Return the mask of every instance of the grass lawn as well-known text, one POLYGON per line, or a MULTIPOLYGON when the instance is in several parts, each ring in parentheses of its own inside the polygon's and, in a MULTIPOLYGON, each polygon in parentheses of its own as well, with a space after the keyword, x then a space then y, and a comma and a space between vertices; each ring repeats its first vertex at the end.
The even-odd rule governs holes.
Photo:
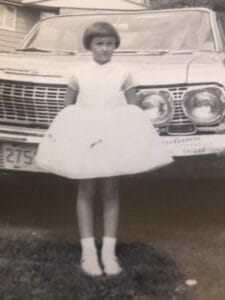
POLYGON ((139 300, 162 300, 177 299, 175 290, 182 278, 182 274, 178 270, 171 257, 163 253, 159 253, 152 247, 141 244, 119 244, 117 249, 119 258, 124 271, 118 276, 101 276, 95 279, 88 276, 84 275, 79 266, 80 254, 80 249, 79 245, 70 243, 61 243, 40 238, 35 234, 28 230, 24 232, 21 230, 4 230, 0 242, 0 299, 9 300, 56 300, 60 299, 93 300, 126 300, 130 299, 139 300))

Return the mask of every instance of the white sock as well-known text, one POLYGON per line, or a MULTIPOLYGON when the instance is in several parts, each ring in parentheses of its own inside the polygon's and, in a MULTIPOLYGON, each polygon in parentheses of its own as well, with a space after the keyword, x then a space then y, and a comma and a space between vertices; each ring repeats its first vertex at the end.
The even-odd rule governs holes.
POLYGON ((116 245, 116 238, 108 237, 103 237, 103 244, 101 254, 102 261, 104 268, 104 272, 108 275, 115 275, 119 274, 122 270, 118 262, 115 251, 116 245))
POLYGON ((82 256, 81 261, 81 267, 83 271, 89 275, 93 276, 97 276, 102 275, 102 271, 98 261, 97 250, 95 244, 94 238, 92 237, 88 238, 85 238, 81 239, 82 256))

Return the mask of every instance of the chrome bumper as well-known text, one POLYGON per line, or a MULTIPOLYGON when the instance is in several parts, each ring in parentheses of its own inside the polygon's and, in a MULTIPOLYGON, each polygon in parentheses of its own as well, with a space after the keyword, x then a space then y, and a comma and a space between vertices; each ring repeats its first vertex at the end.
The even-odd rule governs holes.
POLYGON ((167 146, 171 153, 174 157, 191 156, 202 155, 213 154, 217 154, 221 153, 225 151, 225 134, 207 134, 203 135, 199 135, 179 136, 161 136, 162 141, 165 146, 167 146))
POLYGON ((16 142, 20 143, 39 144, 43 136, 44 136, 45 130, 41 129, 33 129, 16 127, 2 126, 0 128, 0 142, 7 142, 16 143, 16 142))
MULTIPOLYGON (((206 134, 204 135, 199 135, 177 136, 162 136, 160 137, 164 145, 169 149, 173 156, 188 156, 209 154, 218 153, 225 151, 225 134, 206 134)), ((21 143, 36 144, 40 143, 44 135, 46 130, 42 129, 34 129, 14 127, 2 126, 0 128, 0 142, 21 143)))
MULTIPOLYGON (((0 169, 8 169, 20 171, 43 172, 42 170, 38 169, 34 162, 28 165, 23 164, 9 163, 6 158, 7 156, 6 152, 3 150, 7 147, 24 149, 28 149, 32 148, 35 152, 44 135, 45 130, 41 129, 28 129, 16 127, 0 126, 0 169)), ((207 135, 201 135, 179 136, 161 136, 162 143, 166 146, 171 153, 172 156, 177 157, 181 157, 200 156, 210 154, 216 154, 225 153, 225 134, 209 134, 207 135)))

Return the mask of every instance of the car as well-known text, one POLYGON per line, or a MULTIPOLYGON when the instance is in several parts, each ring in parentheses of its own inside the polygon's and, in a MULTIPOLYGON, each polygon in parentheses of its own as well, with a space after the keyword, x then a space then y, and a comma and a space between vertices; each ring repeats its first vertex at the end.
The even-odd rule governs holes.
POLYGON ((91 54, 85 50, 82 44, 82 36, 85 29, 88 25, 96 21, 107 21, 114 25, 120 33, 122 42, 120 48, 115 51, 114 60, 121 64, 129 66, 133 74, 140 106, 157 129, 164 144, 168 146, 174 156, 191 161, 191 156, 196 157, 223 152, 225 148, 225 44, 224 19, 213 11, 205 8, 183 8, 179 9, 133 11, 131 12, 105 12, 94 14, 64 15, 51 17, 41 20, 30 32, 14 52, 0 54, 0 169, 9 170, 40 172, 34 161, 35 155, 39 144, 46 130, 59 111, 63 109, 67 86, 69 70, 84 63, 89 59, 91 54))

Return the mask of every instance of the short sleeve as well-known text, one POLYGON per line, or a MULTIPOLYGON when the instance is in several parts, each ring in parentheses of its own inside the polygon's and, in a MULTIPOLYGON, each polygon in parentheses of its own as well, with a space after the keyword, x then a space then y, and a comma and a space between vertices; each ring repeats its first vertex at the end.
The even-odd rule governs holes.
POLYGON ((124 92, 135 86, 131 73, 132 72, 127 71, 124 76, 123 78, 122 87, 121 85, 121 90, 124 92))
POLYGON ((76 75, 75 76, 74 74, 70 76, 68 80, 68 83, 67 83, 69 87, 76 91, 79 91, 79 86, 78 81, 76 75))

